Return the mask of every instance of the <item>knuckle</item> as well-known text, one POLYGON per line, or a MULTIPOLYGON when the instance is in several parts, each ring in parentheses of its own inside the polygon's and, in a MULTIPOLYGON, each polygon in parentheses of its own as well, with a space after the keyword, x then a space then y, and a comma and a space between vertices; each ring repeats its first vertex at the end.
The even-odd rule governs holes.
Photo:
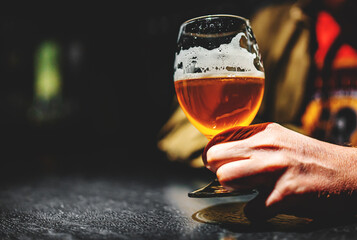
POLYGON ((265 130, 258 134, 254 136, 254 139, 250 139, 253 141, 251 143, 254 145, 276 145, 280 142, 281 136, 281 127, 279 124, 275 123, 270 123, 265 129, 265 130))
POLYGON ((271 123, 266 127, 270 130, 274 130, 272 131, 277 130, 281 128, 281 125, 277 123, 273 122, 274 123, 271 123))

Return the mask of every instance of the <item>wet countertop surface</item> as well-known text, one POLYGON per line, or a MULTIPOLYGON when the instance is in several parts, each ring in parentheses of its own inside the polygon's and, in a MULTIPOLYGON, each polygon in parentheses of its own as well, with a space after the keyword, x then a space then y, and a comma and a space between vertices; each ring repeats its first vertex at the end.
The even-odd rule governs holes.
POLYGON ((180 167, 171 166, 164 168, 139 172, 132 168, 122 170, 118 169, 115 174, 85 174, 81 173, 61 174, 46 174, 18 179, 14 178, 2 182, 0 189, 0 239, 7 239, 228 239, 351 239, 357 239, 357 219, 346 220, 336 219, 322 221, 285 215, 279 215, 265 223, 253 224, 245 218, 242 210, 245 202, 255 196, 208 199, 194 199, 186 197, 188 192, 206 183, 207 174, 201 174, 201 170, 190 170, 180 167))

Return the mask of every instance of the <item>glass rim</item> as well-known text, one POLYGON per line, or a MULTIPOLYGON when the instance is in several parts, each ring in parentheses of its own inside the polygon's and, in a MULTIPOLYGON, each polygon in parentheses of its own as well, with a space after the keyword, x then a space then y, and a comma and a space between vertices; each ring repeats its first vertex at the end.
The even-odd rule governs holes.
POLYGON ((182 27, 188 24, 197 20, 204 19, 204 18, 217 17, 229 17, 243 20, 248 23, 249 23, 249 21, 248 19, 237 15, 229 14, 208 14, 210 15, 205 15, 197 17, 192 18, 185 21, 181 24, 181 28, 182 27))

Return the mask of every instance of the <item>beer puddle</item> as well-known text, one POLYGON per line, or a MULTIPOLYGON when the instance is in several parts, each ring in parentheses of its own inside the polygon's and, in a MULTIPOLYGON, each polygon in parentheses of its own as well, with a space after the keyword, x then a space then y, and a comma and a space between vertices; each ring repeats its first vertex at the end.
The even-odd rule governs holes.
POLYGON ((230 203, 225 203, 211 206, 198 211, 193 214, 192 217, 194 220, 203 223, 212 224, 216 224, 228 229, 241 232, 254 231, 252 232, 261 231, 302 231, 308 229, 313 223, 313 219, 307 218, 303 218, 290 215, 281 214, 263 223, 256 224, 249 221, 246 217, 244 213, 244 207, 246 203, 236 202, 232 202, 230 203))

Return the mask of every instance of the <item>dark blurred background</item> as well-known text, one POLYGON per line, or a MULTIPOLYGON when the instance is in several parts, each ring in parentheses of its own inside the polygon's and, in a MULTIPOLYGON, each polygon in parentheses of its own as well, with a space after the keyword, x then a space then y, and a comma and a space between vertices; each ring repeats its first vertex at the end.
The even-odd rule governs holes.
POLYGON ((0 159, 1 176, 25 176, 29 174, 80 171, 84 169, 94 171, 104 171, 108 170, 121 171, 127 166, 145 166, 165 157, 156 149, 157 135, 160 128, 168 118, 173 108, 174 91, 172 78, 174 54, 179 26, 185 20, 202 15, 220 13, 235 14, 250 18, 257 9, 278 1, 244 0, 232 0, 228 1, 181 1, 120 3, 111 5, 105 2, 65 5, 56 0, 44 6, 15 6, 9 9, 3 8, 0 13, 0 130, 1 136, 0 159))

